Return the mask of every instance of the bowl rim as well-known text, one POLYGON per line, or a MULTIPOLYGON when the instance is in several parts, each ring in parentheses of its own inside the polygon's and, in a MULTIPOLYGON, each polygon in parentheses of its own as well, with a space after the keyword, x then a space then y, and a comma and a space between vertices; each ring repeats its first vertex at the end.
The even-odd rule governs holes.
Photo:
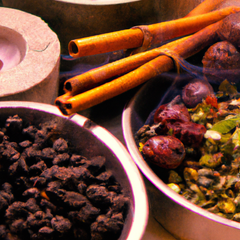
POLYGON ((139 96, 146 88, 148 83, 146 83, 141 87, 129 101, 125 106, 123 111, 122 118, 122 122, 123 136, 128 150, 134 161, 140 170, 147 179, 159 190, 165 195, 173 201, 178 204, 190 211, 195 213, 195 214, 203 216, 215 222, 238 229, 240 229, 240 223, 229 219, 224 218, 208 211, 183 198, 183 197, 174 191, 163 182, 154 172, 149 166, 144 159, 137 147, 136 142, 132 133, 131 123, 132 115, 135 111, 134 107, 136 102, 136 100, 139 96))
POLYGON ((73 4, 86 5, 96 5, 94 6, 103 5, 107 5, 124 4, 138 1, 140 0, 97 0, 93 1, 89 0, 56 0, 54 1, 61 2, 69 4, 73 4))
MULTIPOLYGON (((133 213, 133 220, 126 240, 134 240, 141 239, 145 231, 147 225, 149 213, 148 200, 147 194, 144 182, 142 176, 140 172, 126 148, 115 136, 99 125, 94 124, 87 128, 92 134, 106 145, 114 154, 119 160, 120 158, 120 163, 125 171, 129 181, 133 197, 134 212, 133 213)), ((84 124, 90 119, 76 113, 70 116, 63 115, 59 109, 56 106, 44 103, 40 103, 25 101, 2 101, 0 104, 0 111, 4 108, 26 108, 49 113, 57 116, 63 118, 67 118, 71 121, 84 128, 84 124)))

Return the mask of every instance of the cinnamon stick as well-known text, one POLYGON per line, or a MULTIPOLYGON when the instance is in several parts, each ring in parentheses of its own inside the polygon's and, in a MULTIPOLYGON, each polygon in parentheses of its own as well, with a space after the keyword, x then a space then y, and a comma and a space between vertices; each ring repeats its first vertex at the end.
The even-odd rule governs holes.
POLYGON ((69 53, 72 57, 76 58, 89 55, 93 55, 102 53, 115 51, 123 49, 131 49, 143 47, 145 50, 149 47, 160 43, 167 40, 186 35, 196 32, 201 29, 208 25, 218 21, 230 14, 239 11, 239 7, 228 7, 223 9, 218 10, 208 13, 200 14, 202 15, 192 16, 196 13, 191 13, 191 16, 169 21, 154 24, 150 25, 138 26, 130 29, 103 34, 98 35, 79 39, 71 40, 68 47, 69 53))
POLYGON ((62 103, 67 101, 69 99, 75 95, 70 94, 72 93, 71 92, 67 92, 59 96, 55 99, 55 103, 60 109, 62 104, 62 103))
MULTIPOLYGON (((156 48, 152 50, 130 56, 126 58, 110 63, 98 68, 96 68, 87 72, 69 79, 65 82, 64 87, 64 91, 71 91, 73 95, 80 93, 98 85, 113 77, 118 76, 122 74, 130 71, 134 69, 151 60, 159 55, 159 51, 161 51, 162 47, 156 48)), ((190 28, 190 24, 192 26, 192 29, 205 18, 204 23, 207 18, 210 23, 214 19, 218 18, 221 19, 230 14, 240 10, 240 7, 229 7, 220 10, 205 14, 200 16, 200 20, 196 17, 190 19, 194 20, 193 22, 187 21, 189 24, 185 25, 182 23, 186 28, 190 28)), ((168 47, 176 43, 170 43, 165 47, 169 48, 168 47)), ((163 31, 160 35, 161 36, 166 34, 163 31)), ((172 37, 174 36, 168 33, 168 37, 172 37)), ((165 26, 164 29, 168 29, 165 26)), ((156 32, 155 35, 159 35, 156 32)), ((166 26, 166 23, 163 24, 166 26)))
POLYGON ((175 45, 185 40, 182 38, 177 40, 176 40, 165 45, 161 47, 157 48, 144 52, 133 55, 119 60, 88 71, 82 74, 66 80, 64 84, 64 88, 65 92, 70 92, 72 95, 80 93, 84 91, 88 90, 93 87, 96 87, 96 85, 104 82, 112 77, 117 76, 130 71, 142 65, 158 56, 161 49, 166 48, 171 48, 172 45, 175 45))
MULTIPOLYGON (((69 115, 76 112, 89 108, 133 88, 162 73, 171 70, 174 66, 174 61, 173 63, 172 58, 165 55, 161 55, 146 63, 134 70, 114 80, 95 88, 80 94, 74 96, 65 101, 59 103, 59 107, 63 114, 69 115)), ((188 37, 183 41, 170 47, 165 49, 164 51, 169 53, 174 58, 179 55, 183 58, 189 57, 198 52, 205 47, 215 42, 218 38, 217 31, 221 22, 217 22, 188 37)))

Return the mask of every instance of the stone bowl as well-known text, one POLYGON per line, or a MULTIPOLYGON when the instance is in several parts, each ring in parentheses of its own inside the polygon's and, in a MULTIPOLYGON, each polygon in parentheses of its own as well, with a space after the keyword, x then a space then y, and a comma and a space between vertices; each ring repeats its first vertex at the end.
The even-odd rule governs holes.
POLYGON ((113 135, 103 128, 95 124, 88 119, 80 115, 76 114, 70 118, 62 115, 57 107, 49 104, 29 102, 10 101, 0 102, 0 111, 1 121, 5 121, 7 117, 17 114, 25 121, 37 124, 52 120, 57 123, 57 129, 56 130, 61 132, 62 137, 68 139, 76 150, 79 150, 83 156, 88 157, 99 155, 105 156, 107 160, 105 165, 106 169, 110 170, 122 187, 124 194, 129 197, 130 201, 129 208, 123 229, 119 240, 140 240, 144 234, 148 219, 148 201, 144 183, 139 171, 125 147, 113 135))
POLYGON ((4 101, 16 100, 21 101, 27 101, 42 102, 50 104, 53 104, 58 94, 59 84, 60 50, 60 43, 58 37, 40 17, 16 9, 0 7, 0 13, 1 17, 0 22, 0 93, 0 99, 4 101))
MULTIPOLYGON (((169 74, 163 74, 155 78, 144 84, 126 106, 123 112, 122 119, 122 125, 124 138, 128 149, 135 162, 145 177, 145 182, 147 187, 149 200, 150 212, 157 221, 169 232, 178 239, 185 240, 215 240, 238 239, 240 238, 240 223, 229 220, 207 211, 188 201, 168 187, 161 179, 159 173, 149 166, 142 156, 138 149, 134 136, 137 130, 143 126, 149 115, 158 105, 163 97, 168 102, 167 98, 169 94, 167 94, 173 79, 169 74)), ((170 98, 173 99, 173 92, 170 92, 170 98)))

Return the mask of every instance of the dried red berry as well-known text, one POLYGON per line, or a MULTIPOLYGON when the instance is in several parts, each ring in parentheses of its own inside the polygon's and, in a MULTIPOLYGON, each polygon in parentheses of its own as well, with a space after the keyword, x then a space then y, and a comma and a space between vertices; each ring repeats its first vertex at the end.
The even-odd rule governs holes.
POLYGON ((154 136, 147 141, 143 147, 143 155, 145 156, 146 160, 152 163, 161 167, 169 169, 173 169, 179 166, 183 160, 185 156, 185 149, 183 143, 178 139, 172 136, 154 136))

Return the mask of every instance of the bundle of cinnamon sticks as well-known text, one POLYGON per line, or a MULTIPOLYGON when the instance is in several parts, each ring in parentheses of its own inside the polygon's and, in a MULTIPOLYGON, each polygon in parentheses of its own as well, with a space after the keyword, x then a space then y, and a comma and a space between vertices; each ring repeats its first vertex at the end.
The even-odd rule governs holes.
POLYGON ((91 55, 123 49, 133 49, 132 55, 119 60, 91 70, 87 72, 69 79, 64 84, 64 94, 56 98, 55 103, 64 115, 70 115, 77 112, 91 107, 131 89, 164 72, 171 70, 175 65, 179 57, 184 58, 190 57, 205 47, 215 42, 218 38, 217 31, 222 20, 229 15, 240 11, 240 7, 233 6, 215 10, 223 0, 205 0, 189 13, 186 17, 175 20, 164 22, 146 26, 138 26, 131 29, 80 39, 70 41, 69 46, 69 53, 72 57, 77 58, 82 56, 91 55), (177 40, 170 42, 159 47, 148 50, 148 48, 164 41, 178 37, 182 37, 177 40), (112 77, 116 77, 114 80, 108 81, 112 77))

